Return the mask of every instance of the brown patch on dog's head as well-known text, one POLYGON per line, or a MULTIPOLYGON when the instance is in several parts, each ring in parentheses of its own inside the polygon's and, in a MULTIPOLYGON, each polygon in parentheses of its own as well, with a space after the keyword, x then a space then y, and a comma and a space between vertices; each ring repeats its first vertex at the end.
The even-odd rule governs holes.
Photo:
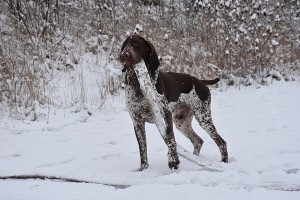
POLYGON ((160 64, 157 54, 153 46, 150 42, 146 40, 142 37, 138 35, 132 35, 134 36, 129 36, 124 42, 122 46, 121 51, 119 55, 119 61, 124 64, 124 68, 130 67, 141 62, 143 59, 145 63, 147 68, 151 73, 149 74, 151 74, 157 70, 160 64))

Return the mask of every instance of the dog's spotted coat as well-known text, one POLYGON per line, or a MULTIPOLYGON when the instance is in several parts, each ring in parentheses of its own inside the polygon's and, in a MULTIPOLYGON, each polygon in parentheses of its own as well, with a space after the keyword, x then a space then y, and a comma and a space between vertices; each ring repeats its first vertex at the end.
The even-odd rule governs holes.
POLYGON ((201 148, 203 144, 203 140, 193 131, 191 124, 194 115, 199 124, 212 138, 218 146, 221 153, 223 162, 228 162, 228 156, 226 143, 217 132, 212 120, 210 107, 211 97, 210 91, 206 85, 215 84, 220 79, 210 80, 200 80, 190 75, 170 72, 166 73, 160 72, 158 68, 160 64, 155 50, 152 44, 140 36, 135 35, 127 38, 123 44, 119 58, 122 63, 124 63, 125 79, 126 105, 132 119, 136 136, 139 146, 141 163, 140 170, 145 170, 148 166, 146 137, 145 126, 145 122, 153 123, 154 119, 150 109, 149 104, 143 94, 134 69, 136 64, 144 61, 152 81, 153 85, 158 97, 158 104, 162 111, 166 127, 166 136, 163 138, 168 147, 169 168, 173 169, 177 169, 180 162, 177 153, 177 147, 173 131, 173 119, 177 129, 192 141, 194 148, 194 154, 199 155, 201 148))

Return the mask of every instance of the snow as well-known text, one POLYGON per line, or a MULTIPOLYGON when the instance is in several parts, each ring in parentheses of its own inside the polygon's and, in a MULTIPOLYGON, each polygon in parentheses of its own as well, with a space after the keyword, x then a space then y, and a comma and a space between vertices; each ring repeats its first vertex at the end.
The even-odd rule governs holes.
POLYGON ((142 26, 141 26, 138 24, 136 24, 136 26, 133 32, 135 33, 133 34, 140 34, 143 30, 142 26))
POLYGON ((256 20, 257 18, 257 14, 255 13, 249 18, 252 20, 256 20))
MULTIPOLYGON (((204 169, 181 157, 181 164, 179 170, 169 170, 167 163, 167 148, 155 125, 146 124, 149 162, 149 168, 141 172, 137 170, 139 166, 139 151, 129 114, 125 111, 124 100, 117 100, 114 104, 119 107, 116 112, 108 112, 88 114, 86 109, 76 113, 60 109, 51 112, 49 119, 34 122, 30 121, 20 121, 2 116, 0 122, 0 176, 21 175, 44 175, 79 179, 104 184, 73 183, 49 180, 0 180, 0 199, 99 199, 147 199, 151 200, 160 199, 251 199, 300 199, 300 120, 299 116, 300 110, 300 81, 289 82, 279 81, 258 89, 254 87, 245 87, 240 90, 230 88, 223 92, 212 90, 212 112, 214 121, 219 132, 227 142, 229 154, 229 164, 221 163, 218 148, 210 137, 193 120, 193 126, 205 142, 201 152, 200 157, 222 166, 222 172, 216 172, 204 169), (127 187, 113 187, 106 184, 118 185, 127 187)), ((175 134, 177 142, 186 149, 193 150, 193 145, 175 129, 175 134)))
POLYGON ((271 42, 273 46, 278 46, 279 44, 279 42, 274 39, 273 38, 271 42))
POLYGON ((169 35, 167 34, 164 35, 164 40, 168 40, 169 39, 169 35))

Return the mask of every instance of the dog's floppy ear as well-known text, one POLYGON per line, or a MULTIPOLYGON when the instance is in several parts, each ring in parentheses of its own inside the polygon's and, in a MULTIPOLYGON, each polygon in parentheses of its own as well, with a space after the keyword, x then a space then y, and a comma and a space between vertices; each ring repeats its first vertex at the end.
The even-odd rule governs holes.
POLYGON ((148 41, 146 41, 147 47, 148 45, 149 50, 148 61, 147 59, 146 65, 149 71, 152 78, 154 78, 156 70, 157 70, 160 64, 157 53, 153 45, 148 41))
POLYGON ((127 45, 131 36, 130 36, 128 37, 127 37, 125 41, 123 43, 121 49, 121 53, 127 45))

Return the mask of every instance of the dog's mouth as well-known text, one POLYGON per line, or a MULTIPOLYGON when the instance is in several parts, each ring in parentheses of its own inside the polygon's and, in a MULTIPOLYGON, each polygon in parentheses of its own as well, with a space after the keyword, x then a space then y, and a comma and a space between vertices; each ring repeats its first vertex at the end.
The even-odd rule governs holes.
POLYGON ((123 61, 123 67, 126 68, 133 67, 133 63, 129 61, 125 61, 124 63, 123 61))
MULTIPOLYGON (((128 69, 130 68, 134 68, 135 65, 139 63, 140 62, 136 62, 129 60, 119 60, 122 64, 123 65, 122 72, 124 72, 128 69)), ((140 58, 139 60, 141 60, 140 58)))
POLYGON ((133 67, 133 64, 131 62, 127 61, 122 63, 123 65, 122 72, 125 72, 128 68, 133 67))
POLYGON ((143 60, 141 56, 134 54, 124 51, 126 52, 122 52, 119 54, 119 58, 118 60, 122 63, 123 67, 122 72, 125 72, 128 68, 132 68, 137 64, 143 60))
POLYGON ((127 52, 121 52, 119 55, 118 59, 120 63, 121 62, 123 66, 122 72, 123 70, 123 72, 127 70, 125 69, 129 69, 128 68, 133 66, 133 62, 131 61, 131 57, 129 53, 127 52))

